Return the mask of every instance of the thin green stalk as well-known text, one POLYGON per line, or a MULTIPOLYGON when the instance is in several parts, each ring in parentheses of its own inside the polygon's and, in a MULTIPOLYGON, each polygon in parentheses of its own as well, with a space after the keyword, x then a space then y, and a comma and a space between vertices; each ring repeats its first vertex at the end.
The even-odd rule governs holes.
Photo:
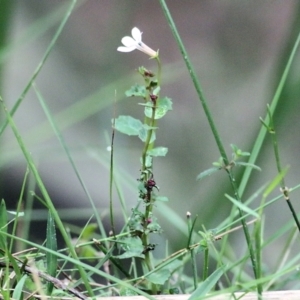
MULTIPOLYGON (((164 0, 159 0, 166 18, 180 50, 189 72, 195 88, 211 129, 218 148, 222 158, 225 166, 229 165, 229 161, 226 154, 225 149, 222 143, 221 139, 214 122, 205 98, 199 81, 195 72, 183 43, 176 28, 175 24, 164 0)), ((244 233, 249 251, 251 261, 254 274, 257 280, 256 261, 252 244, 250 237, 249 231, 246 223, 243 218, 241 221, 243 227, 244 233)), ((231 171, 232 170, 227 170, 233 191, 236 199, 241 202, 241 199, 238 192, 235 179, 231 171)), ((244 216, 242 210, 238 208, 239 213, 240 217, 244 216)), ((258 284, 257 288, 259 293, 263 292, 258 284)))
POLYGON ((99 242, 96 243, 93 244, 102 251, 105 255, 106 256, 102 258, 98 264, 98 267, 101 268, 104 264, 108 260, 120 271, 129 279, 131 278, 130 274, 126 271, 120 263, 119 261, 114 258, 112 253, 114 248, 116 247, 112 246, 111 247, 109 250, 99 242))
POLYGON ((55 134, 67 156, 70 163, 79 182, 89 201, 93 210, 96 219, 102 235, 106 237, 106 233, 104 228, 103 223, 99 215, 98 210, 96 207, 94 202, 86 186, 74 161, 66 144, 62 134, 60 131, 56 122, 52 116, 48 107, 43 98, 41 94, 37 88, 34 82, 32 84, 42 108, 55 134))
MULTIPOLYGON (((292 63, 294 59, 298 48, 300 43, 300 33, 299 33, 290 55, 275 93, 270 106, 270 112, 272 116, 273 116, 282 92, 284 86, 291 68, 292 63)), ((262 145, 267 133, 267 129, 262 125, 254 144, 248 162, 252 164, 255 164, 257 157, 261 150, 262 145)), ((247 167, 244 172, 239 186, 239 194, 242 196, 248 183, 253 168, 247 167)), ((264 119, 264 124, 269 124, 270 120, 268 112, 264 119)))
POLYGON ((110 215, 111 229, 113 233, 114 236, 115 234, 114 216, 113 213, 113 191, 114 171, 114 148, 115 124, 115 109, 113 119, 112 129, 110 155, 110 170, 109 189, 109 195, 110 211, 110 215))
MULTIPOLYGON (((151 118, 146 117, 145 119, 145 123, 151 127, 151 128, 148 132, 147 138, 145 142, 144 147, 142 154, 142 170, 145 171, 146 169, 146 163, 147 151, 153 148, 154 146, 154 142, 152 143, 150 143, 154 129, 153 129, 156 125, 155 115, 156 109, 156 101, 152 101, 153 106, 152 107, 152 114, 151 118)), ((156 57, 156 59, 158 67, 158 72, 157 79, 158 86, 160 86, 161 78, 161 63, 159 57, 156 57)))
POLYGON ((206 249, 204 251, 204 260, 203 269, 202 280, 205 281, 208 277, 209 260, 209 249, 207 246, 206 249))
MULTIPOLYGON (((259 276, 257 268, 258 268, 257 263, 255 252, 253 248, 253 247, 250 234, 246 220, 245 220, 243 211, 239 208, 238 209, 239 217, 241 218, 241 222, 246 240, 252 266, 255 278, 255 279, 259 279, 258 275, 259 276)), ((235 197, 238 201, 242 202, 238 192, 238 189, 236 183, 235 178, 234 178, 231 170, 227 170, 228 174, 231 179, 230 181, 231 183, 232 188, 234 192, 235 197)), ((258 281, 257 286, 257 291, 260 296, 262 293, 262 285, 258 281)))
MULTIPOLYGON (((260 219, 259 221, 258 219, 255 225, 254 235, 255 243, 255 247, 256 251, 255 251, 257 263, 257 278, 261 278, 263 277, 262 270, 262 247, 261 249, 262 240, 261 242, 262 236, 262 231, 263 233, 262 226, 262 220, 260 219)), ((261 295, 260 293, 259 295, 261 295)), ((261 287, 262 289, 262 286, 261 287)))
MULTIPOLYGON (((150 167, 146 165, 147 156, 147 152, 154 147, 154 142, 151 143, 151 139, 154 131, 154 127, 156 126, 156 121, 155 116, 156 110, 157 100, 152 100, 152 113, 151 118, 146 117, 145 123, 151 127, 148 133, 144 146, 142 153, 142 172, 145 172, 150 167)), ((147 199, 147 203, 145 209, 144 220, 145 218, 144 225, 144 233, 142 237, 143 246, 146 248, 149 243, 149 235, 145 233, 147 229, 148 223, 147 223, 152 213, 153 209, 153 201, 151 198, 151 193, 149 193, 150 199, 147 199)), ((149 271, 153 270, 153 264, 152 266, 150 251, 145 251, 145 262, 149 271)), ((158 80, 158 84, 160 84, 161 72, 161 64, 159 58, 157 57, 158 70, 158 74, 157 76, 158 80)), ((150 168, 151 173, 146 175, 145 182, 151 179, 152 173, 152 161, 150 168)), ((159 95, 157 95, 157 99, 159 99, 159 95)))
POLYGON ((229 165, 229 161, 227 157, 226 152, 215 124, 209 108, 206 100, 201 86, 187 52, 181 39, 171 15, 167 6, 164 0, 159 0, 163 11, 168 22, 174 37, 176 41, 182 55, 185 63, 190 75, 196 91, 199 99, 204 111, 211 129, 218 148, 221 155, 223 159, 225 165, 229 165))
MULTIPOLYGON (((19 215, 21 211, 21 209, 23 202, 25 189, 29 172, 28 167, 27 169, 24 178, 23 182, 19 199, 16 211, 16 216, 15 220, 13 224, 12 234, 15 235, 17 230, 17 226, 19 223, 19 215)), ((12 253, 13 245, 13 241, 11 241, 9 249, 9 252, 12 253)))
MULTIPOLYGON (((282 169, 280 160, 279 149, 278 145, 276 132, 273 118, 269 105, 267 106, 269 118, 269 124, 264 123, 262 119, 263 126, 264 124, 270 134, 271 134, 272 142, 275 158, 277 169, 279 174, 282 174, 282 169)), ((299 232, 300 232, 300 225, 299 220, 290 199, 289 190, 286 186, 285 183, 284 176, 282 176, 281 181, 281 191, 286 201, 294 219, 299 232)))
POLYGON ((193 276, 194 290, 196 290, 198 285, 198 278, 197 269, 196 256, 195 249, 190 249, 190 246, 192 244, 194 244, 193 235, 194 227, 196 220, 197 216, 194 221, 195 222, 192 222, 191 217, 191 213, 189 212, 187 212, 186 217, 187 217, 188 231, 188 236, 189 236, 187 248, 191 250, 190 251, 192 264, 193 276))

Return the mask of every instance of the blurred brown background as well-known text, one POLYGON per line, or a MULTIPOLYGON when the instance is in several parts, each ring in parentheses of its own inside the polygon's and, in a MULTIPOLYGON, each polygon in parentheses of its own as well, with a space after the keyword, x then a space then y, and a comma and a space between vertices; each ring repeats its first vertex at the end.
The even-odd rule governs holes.
MULTIPOLYGON (((200 182, 196 182, 196 176, 202 171, 210 167, 220 156, 203 111, 169 27, 164 17, 158 1, 89 0, 84 2, 79 1, 36 81, 37 86, 56 119, 84 181, 99 210, 107 221, 109 173, 107 167, 109 160, 108 146, 115 99, 119 100, 116 105, 116 115, 130 114, 142 120, 142 109, 137 104, 139 99, 126 99, 123 95, 126 88, 141 80, 135 73, 136 67, 143 65, 155 71, 155 64, 142 52, 120 53, 116 51, 123 36, 130 35, 131 29, 136 26, 142 31, 144 42, 155 50, 159 49, 163 67, 163 81, 162 94, 173 98, 173 109, 159 124, 157 145, 169 147, 167 158, 158 158, 155 164, 155 177, 161 193, 171 199, 167 205, 185 220, 186 210, 199 215, 198 230, 203 223, 206 228, 215 228, 229 213, 231 205, 223 193, 232 193, 225 173, 220 172, 200 182)), ((236 144, 245 151, 250 151, 260 126, 259 117, 265 115, 267 103, 271 102, 289 52, 296 38, 299 1, 276 1, 188 0, 184 1, 172 0, 167 3, 185 45, 198 74, 218 129, 229 156, 231 152, 230 143, 236 144)), ((1 95, 11 108, 16 102, 40 61, 57 29, 70 2, 54 0, 33 0, 19 1, 9 0, 8 31, 4 49, 1 53, 2 79, 1 95)), ((66 156, 49 126, 34 92, 30 90, 14 117, 48 187, 55 205, 60 208, 82 208, 70 218, 84 223, 88 218, 90 205, 66 156)), ((297 56, 292 72, 276 113, 277 129, 283 165, 292 165, 286 179, 288 186, 292 187, 299 183, 299 72, 299 56, 297 56)), ((117 134, 115 142, 115 164, 129 210, 136 202, 135 180, 139 175, 139 161, 142 145, 138 139, 117 134), (131 188, 124 184, 127 180, 131 182, 131 188)), ((10 201, 17 201, 26 166, 25 161, 9 129, 2 138, 1 161, 1 171, 3 184, 2 197, 10 201)), ((277 174, 269 137, 257 164, 262 168, 262 172, 253 171, 245 199, 277 174)), ((283 200, 265 209, 268 230, 271 234, 292 218, 283 200)), ((182 228, 181 232, 164 220, 164 209, 159 209, 158 216, 162 224, 165 236, 171 240, 174 248, 182 245, 177 243, 188 229, 182 228)), ((295 207, 299 209, 299 191, 292 194, 295 207)), ((117 197, 115 193, 116 212, 119 212, 117 197)), ((119 226, 124 223, 120 217, 119 226)))

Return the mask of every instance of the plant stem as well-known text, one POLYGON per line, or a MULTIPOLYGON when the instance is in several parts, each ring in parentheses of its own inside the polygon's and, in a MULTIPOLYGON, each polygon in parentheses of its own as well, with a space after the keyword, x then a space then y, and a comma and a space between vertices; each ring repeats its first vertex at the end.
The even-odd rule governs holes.
MULTIPOLYGON (((147 137, 142 154, 142 174, 145 185, 147 185, 148 181, 152 178, 153 174, 153 170, 152 160, 150 165, 151 166, 147 165, 147 152, 154 147, 154 142, 150 142, 155 129, 156 123, 155 116, 157 104, 157 100, 159 99, 159 94, 156 100, 153 100, 150 98, 151 94, 151 90, 149 90, 149 97, 152 103, 152 113, 151 118, 147 117, 146 116, 145 123, 150 126, 147 137), (146 172, 148 170, 151 172, 146 172)), ((150 252, 146 249, 149 244, 149 234, 147 231, 148 221, 151 217, 152 212, 153 208, 153 203, 152 194, 151 190, 148 190, 147 193, 146 205, 145 210, 143 228, 144 226, 144 232, 142 236, 142 240, 145 251, 145 262, 149 271, 153 270, 153 266, 151 260, 150 252)), ((159 87, 161 76, 161 64, 158 56, 156 59, 158 65, 158 69, 157 82, 159 87)))
POLYGON ((196 219, 196 217, 194 222, 192 222, 190 212, 187 212, 187 218, 188 230, 188 234, 189 238, 187 247, 190 251, 192 264, 193 276, 194 290, 196 290, 198 285, 198 281, 197 268, 196 256, 195 249, 190 249, 190 245, 193 244, 194 244, 193 235, 194 227, 196 219))
POLYGON ((203 269, 202 280, 205 281, 207 279, 208 275, 209 259, 209 248, 207 247, 204 251, 204 262, 203 269))
MULTIPOLYGON (((280 163, 279 149, 277 139, 277 137, 274 125, 273 117, 269 105, 267 106, 269 118, 269 124, 262 123, 267 127, 269 133, 271 134, 273 147, 275 158, 277 169, 279 174, 282 174, 281 161, 280 163)), ((281 190, 291 212, 294 219, 299 232, 300 232, 300 225, 298 217, 292 204, 290 200, 289 191, 285 184, 284 176, 282 176, 281 181, 281 190)))
MULTIPOLYGON (((189 72, 199 99, 201 103, 209 124, 211 129, 218 148, 222 158, 225 166, 227 166, 229 163, 224 147, 219 134, 216 127, 205 98, 199 81, 197 77, 192 64, 191 63, 186 50, 178 32, 174 22, 166 4, 164 0, 159 0, 164 13, 181 53, 186 64, 186 66, 189 72)), ((245 220, 243 218, 241 221, 243 227, 244 233, 249 251, 250 257, 255 278, 257 279, 257 271, 256 261, 252 244, 250 237, 249 231, 245 220)), ((241 201, 236 184, 235 179, 231 171, 232 170, 227 170, 229 177, 233 190, 236 200, 241 201)), ((243 213, 241 209, 238 208, 239 213, 240 217, 243 217, 243 213)), ((261 288, 258 283, 257 288, 259 293, 262 293, 261 288)))

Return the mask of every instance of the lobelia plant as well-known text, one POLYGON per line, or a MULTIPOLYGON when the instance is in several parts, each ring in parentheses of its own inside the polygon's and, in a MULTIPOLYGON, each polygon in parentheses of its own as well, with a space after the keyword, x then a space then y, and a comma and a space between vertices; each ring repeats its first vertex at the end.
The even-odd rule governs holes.
POLYGON ((150 235, 153 233, 161 233, 162 229, 153 213, 156 201, 168 201, 168 198, 157 194, 159 190, 155 178, 153 167, 153 158, 166 155, 169 150, 165 147, 154 147, 156 137, 157 121, 166 115, 167 111, 172 110, 172 102, 170 98, 160 96, 161 86, 161 64, 158 51, 155 51, 142 42, 142 32, 135 26, 132 30, 132 37, 126 36, 121 39, 124 46, 120 46, 117 50, 121 52, 130 52, 137 49, 149 55, 151 59, 155 59, 157 63, 157 72, 156 74, 144 67, 139 67, 137 71, 141 76, 144 82, 142 85, 136 84, 124 93, 128 97, 138 97, 142 98, 143 102, 138 104, 144 107, 144 121, 128 116, 120 116, 113 121, 113 127, 120 132, 132 136, 137 136, 144 144, 140 158, 141 164, 140 174, 137 187, 138 201, 136 207, 132 209, 132 214, 128 223, 128 227, 130 231, 130 237, 126 237, 119 241, 123 252, 118 258, 132 258, 137 257, 142 258, 148 272, 154 269, 151 252, 155 249, 155 244, 151 243, 150 235))

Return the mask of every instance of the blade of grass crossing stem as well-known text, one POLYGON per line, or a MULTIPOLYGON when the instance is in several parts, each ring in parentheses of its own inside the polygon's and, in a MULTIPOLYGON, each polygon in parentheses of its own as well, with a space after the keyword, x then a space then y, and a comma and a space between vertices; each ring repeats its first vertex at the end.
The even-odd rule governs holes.
POLYGON ((39 101, 48 120, 55 134, 67 156, 70 163, 79 182, 89 201, 93 210, 96 219, 102 235, 106 238, 106 233, 104 229, 104 227, 97 209, 93 200, 83 180, 73 159, 71 155, 63 137, 54 119, 51 114, 49 109, 46 104, 41 94, 34 83, 33 82, 33 87, 35 91, 39 101))
MULTIPOLYGON (((59 216, 46 189, 37 169, 31 156, 25 145, 17 128, 1 97, 0 98, 0 102, 3 108, 7 118, 7 120, 15 136, 20 148, 21 149, 30 169, 33 174, 42 195, 44 199, 47 204, 48 208, 52 213, 58 228, 59 229, 66 244, 67 245, 71 255, 74 259, 78 259, 76 252, 73 245, 59 216)), ((84 270, 81 266, 78 266, 78 271, 80 272, 81 276, 89 295, 93 297, 93 292, 89 283, 88 279, 84 270)))
POLYGON ((112 128, 111 139, 110 154, 111 152, 110 159, 110 177, 109 188, 110 208, 110 215, 111 229, 114 236, 115 234, 114 216, 113 211, 113 191, 114 171, 114 146, 115 126, 115 104, 114 107, 114 112, 112 128))
MULTIPOLYGON (((13 225, 12 233, 13 235, 15 234, 17 230, 17 226, 19 222, 19 215, 21 211, 22 204, 23 202, 25 189, 29 172, 29 171, 27 167, 25 174, 19 198, 17 206, 16 215, 13 225)), ((13 246, 13 241, 11 241, 10 244, 9 251, 12 252, 13 246)), ((20 227, 22 227, 21 225, 20 227)))
POLYGON ((9 250, 8 251, 7 249, 6 254, 8 258, 8 260, 12 266, 15 272, 17 281, 21 279, 22 276, 20 268, 17 263, 16 259, 13 256, 9 250))
MULTIPOLYGON (((292 64, 299 46, 300 40, 300 32, 299 34, 293 48, 285 68, 277 88, 274 96, 271 102, 269 110, 269 113, 267 111, 264 121, 265 125, 270 123, 270 119, 268 114, 270 113, 273 116, 274 113, 284 86, 292 64)), ((248 163, 255 164, 257 157, 261 150, 262 145, 267 133, 266 127, 262 124, 260 130, 256 139, 248 161, 248 163)), ((239 193, 241 197, 244 192, 250 177, 252 170, 253 169, 248 167, 245 170, 242 177, 241 182, 239 186, 239 193)))
POLYGON ((198 288, 194 291, 188 299, 189 300, 194 300, 199 299, 207 294, 214 286, 218 281, 225 271, 225 267, 223 266, 222 266, 211 274, 205 281, 200 284, 198 288))
MULTIPOLYGON (((13 116, 16 111, 23 100, 24 99, 32 84, 32 83, 38 75, 46 61, 55 44, 63 29, 71 14, 71 13, 75 7, 77 0, 72 0, 72 2, 67 11, 59 27, 49 45, 42 59, 38 65, 28 83, 10 112, 12 116, 13 116)), ((8 120, 4 120, 6 121, 4 123, 0 129, 0 137, 8 124, 8 120)))
MULTIPOLYGON (((55 222, 53 217, 50 211, 48 213, 46 239, 46 246, 47 248, 53 250, 51 251, 57 252, 57 242, 56 233, 55 222)), ((57 264, 57 256, 49 252, 46 253, 47 272, 50 276, 54 277, 56 276, 57 264)), ((48 282, 47 285, 47 295, 51 296, 54 286, 53 282, 48 282)))
MULTIPOLYGON (((279 149, 276 130, 274 124, 273 117, 270 111, 270 107, 268 106, 267 105, 270 120, 270 124, 269 126, 267 125, 268 132, 270 133, 272 140, 273 147, 278 173, 279 174, 283 173, 280 160, 279 149)), ((286 186, 284 177, 283 175, 280 181, 281 191, 291 212, 296 224, 299 231, 300 233, 300 224, 297 215, 290 198, 289 194, 289 190, 286 186)), ((264 122, 263 123, 265 126, 264 122)))
POLYGON ((26 281, 28 277, 27 273, 26 275, 25 273, 20 280, 17 283, 14 289, 13 290, 12 299, 20 300, 24 299, 23 298, 25 287, 26 281))
POLYGON ((188 238, 187 249, 191 249, 190 250, 192 265, 193 275, 194 289, 198 288, 197 287, 198 280, 197 269, 196 256, 195 249, 191 248, 190 247, 191 244, 194 244, 193 238, 193 234, 196 221, 198 216, 196 215, 193 222, 192 223, 191 217, 191 213, 189 212, 187 212, 186 217, 187 215, 188 231, 188 238))

